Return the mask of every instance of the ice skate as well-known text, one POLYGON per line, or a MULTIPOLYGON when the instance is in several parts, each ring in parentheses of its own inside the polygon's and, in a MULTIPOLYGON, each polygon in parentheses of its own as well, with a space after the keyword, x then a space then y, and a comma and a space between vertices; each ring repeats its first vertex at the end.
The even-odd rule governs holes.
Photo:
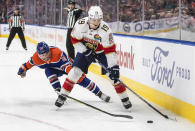
POLYGON ((132 105, 129 99, 129 97, 127 97, 123 99, 120 100, 122 101, 123 105, 125 108, 126 109, 128 109, 132 107, 132 105))
POLYGON ((61 107, 63 106, 65 101, 66 101, 67 98, 65 96, 61 95, 59 95, 57 101, 56 99, 55 105, 60 108, 61 107))
POLYGON ((106 102, 109 102, 110 100, 110 96, 108 96, 100 91, 97 95, 99 98, 106 102))

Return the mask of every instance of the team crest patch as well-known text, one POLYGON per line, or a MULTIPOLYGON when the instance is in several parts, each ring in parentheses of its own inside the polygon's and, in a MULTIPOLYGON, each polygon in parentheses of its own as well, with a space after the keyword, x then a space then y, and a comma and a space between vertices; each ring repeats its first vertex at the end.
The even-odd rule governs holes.
POLYGON ((109 43, 112 44, 114 43, 113 36, 111 32, 109 35, 109 43))
POLYGON ((96 35, 95 33, 94 38, 96 41, 100 41, 101 43, 101 38, 97 33, 96 35))

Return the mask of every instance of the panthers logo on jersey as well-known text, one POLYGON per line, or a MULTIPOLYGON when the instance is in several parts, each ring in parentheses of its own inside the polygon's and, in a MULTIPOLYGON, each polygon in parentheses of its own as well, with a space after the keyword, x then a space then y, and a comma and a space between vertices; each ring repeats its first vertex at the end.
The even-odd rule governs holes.
POLYGON ((85 45, 86 46, 90 49, 94 50, 94 52, 97 48, 99 43, 96 41, 95 40, 84 37, 83 40, 85 41, 83 42, 85 45))
POLYGON ((97 48, 97 45, 95 44, 89 43, 85 43, 86 46, 90 49, 94 50, 94 52, 97 48))
POLYGON ((109 35, 109 42, 110 44, 114 44, 113 36, 111 32, 109 35))
POLYGON ((100 41, 100 43, 102 38, 97 34, 96 35, 95 33, 94 38, 96 41, 100 41))

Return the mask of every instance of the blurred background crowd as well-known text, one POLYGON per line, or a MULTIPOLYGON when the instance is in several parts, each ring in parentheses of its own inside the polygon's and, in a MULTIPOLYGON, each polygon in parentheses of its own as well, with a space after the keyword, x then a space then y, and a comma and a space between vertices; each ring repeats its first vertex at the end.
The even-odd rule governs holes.
MULTIPOLYGON (((38 24, 42 25, 47 24, 53 24, 57 25, 61 24, 65 25, 66 17, 65 18, 66 12, 62 9, 66 7, 68 0, 12 0, 0 0, 0 23, 6 23, 9 16, 12 12, 15 6, 19 6, 22 14, 24 15, 27 20, 26 23, 33 24, 38 24), (60 21, 61 13, 61 9, 63 14, 62 15, 64 20, 60 21), (52 20, 54 17, 55 14, 55 20, 52 20)), ((86 12, 91 5, 99 5, 102 7, 104 14, 104 21, 111 22, 119 20, 125 22, 134 22, 141 21, 142 19, 143 0, 77 0, 77 6, 86 10, 83 14, 83 16, 87 16, 86 12)), ((163 18, 168 18, 180 15, 179 14, 179 0, 144 0, 144 16, 145 20, 151 20, 163 18)), ((185 18, 187 16, 195 18, 195 0, 182 0, 182 14, 185 18)))
MULTIPOLYGON (((76 7, 84 9, 82 17, 87 16, 87 12, 91 5, 97 5, 101 6, 104 13, 104 21, 112 23, 117 21, 124 22, 134 23, 134 22, 154 20, 162 19, 166 18, 179 17, 179 11, 181 15, 180 20, 185 23, 185 27, 195 27, 195 0, 81 0, 76 0, 76 7), (181 1, 180 5, 179 1, 181 1)), ((14 7, 17 6, 19 7, 21 12, 25 19, 26 24, 49 25, 62 25, 60 26, 66 25, 66 17, 67 13, 64 8, 67 7, 68 0, 0 0, 0 23, 7 23, 8 20, 13 11, 14 7)), ((195 30, 191 31, 195 32, 195 30)))

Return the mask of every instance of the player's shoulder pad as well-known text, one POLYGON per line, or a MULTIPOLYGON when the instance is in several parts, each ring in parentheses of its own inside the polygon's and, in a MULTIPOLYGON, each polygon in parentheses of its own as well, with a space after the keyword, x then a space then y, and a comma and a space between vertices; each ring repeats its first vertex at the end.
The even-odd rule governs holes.
POLYGON ((49 47, 52 54, 60 54, 61 55, 63 51, 59 49, 60 48, 53 46, 51 46, 49 47))
POLYGON ((63 53, 63 51, 56 47, 52 46, 50 46, 51 55, 53 55, 51 57, 53 62, 55 62, 59 61, 59 60, 61 57, 63 53))
POLYGON ((85 28, 88 24, 88 17, 83 18, 78 20, 77 21, 75 25, 74 28, 80 28, 78 29, 85 28))
POLYGON ((36 65, 40 65, 44 63, 43 62, 39 57, 37 52, 35 52, 31 58, 31 63, 36 65))
POLYGON ((111 33, 112 31, 110 27, 105 21, 101 21, 100 27, 102 31, 103 30, 106 32, 111 33))
POLYGON ((89 17, 85 17, 85 18, 77 20, 77 21, 71 33, 71 36, 74 38, 78 39, 82 39, 82 35, 83 33, 87 32, 88 26, 88 22, 87 24, 88 20, 87 18, 89 17))

